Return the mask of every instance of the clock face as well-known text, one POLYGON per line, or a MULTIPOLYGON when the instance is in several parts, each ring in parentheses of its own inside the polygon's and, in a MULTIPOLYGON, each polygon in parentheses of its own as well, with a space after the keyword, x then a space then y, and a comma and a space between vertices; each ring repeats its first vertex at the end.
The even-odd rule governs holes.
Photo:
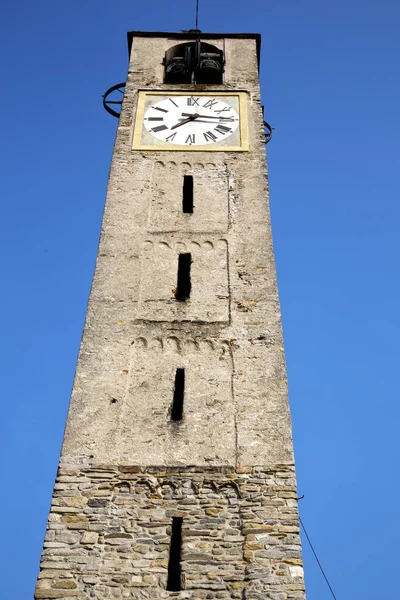
POLYGON ((248 140, 246 110, 247 104, 247 93, 237 91, 227 92, 223 91, 209 92, 200 91, 194 94, 188 92, 150 91, 139 91, 132 148, 136 150, 152 150, 243 151, 248 150, 248 140))
POLYGON ((240 122, 239 114, 232 105, 223 98, 210 96, 172 95, 151 104, 147 109, 144 115, 143 122, 145 128, 151 135, 167 144, 183 146, 200 146, 216 144, 217 145, 230 136, 238 129, 240 122))

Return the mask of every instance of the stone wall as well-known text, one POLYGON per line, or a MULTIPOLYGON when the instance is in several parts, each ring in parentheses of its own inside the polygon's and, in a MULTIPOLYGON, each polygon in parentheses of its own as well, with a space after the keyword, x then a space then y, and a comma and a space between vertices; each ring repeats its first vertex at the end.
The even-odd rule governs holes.
POLYGON ((56 482, 35 598, 39 600, 82 598, 101 600, 138 600, 167 598, 261 600, 305 600, 297 510, 297 499, 294 468, 286 465, 278 466, 274 469, 260 467, 237 469, 195 467, 177 470, 173 468, 147 468, 144 472, 137 466, 122 467, 86 464, 60 466, 56 482), (182 592, 170 592, 166 590, 172 517, 182 517, 182 592))
POLYGON ((99 249, 66 427, 59 473, 56 481, 36 593, 36 599, 157 600, 173 597, 194 600, 304 600, 304 592, 290 417, 280 313, 270 223, 267 174, 255 37, 207 40, 224 50, 226 63, 222 90, 246 91, 249 140, 249 152, 201 152, 131 151, 139 89, 164 91, 162 59, 166 50, 179 40, 161 35, 133 39, 130 64, 111 166, 99 249), (166 591, 173 517, 182 518, 181 592, 166 591), (180 252, 192 253, 192 295, 187 302, 176 302, 177 260, 180 252), (185 392, 182 421, 171 421, 176 369, 185 369, 185 392), (181 212, 183 176, 193 176, 195 212, 189 216, 181 212))

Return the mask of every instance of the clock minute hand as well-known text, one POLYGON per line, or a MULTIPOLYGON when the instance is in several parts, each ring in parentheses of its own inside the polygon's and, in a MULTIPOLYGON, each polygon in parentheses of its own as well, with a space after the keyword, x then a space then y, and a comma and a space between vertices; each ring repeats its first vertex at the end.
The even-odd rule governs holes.
POLYGON ((183 116, 187 116, 189 115, 189 118, 183 120, 169 128, 171 129, 171 130, 181 126, 199 117, 199 115, 195 114, 190 114, 190 116, 187 112, 185 115, 181 115, 183 116))
MULTIPOLYGON (((195 117, 204 118, 209 118, 226 119, 231 119, 231 117, 226 117, 210 115, 202 115, 196 114, 195 117)), ((182 116, 189 116, 189 113, 182 113, 182 116)))

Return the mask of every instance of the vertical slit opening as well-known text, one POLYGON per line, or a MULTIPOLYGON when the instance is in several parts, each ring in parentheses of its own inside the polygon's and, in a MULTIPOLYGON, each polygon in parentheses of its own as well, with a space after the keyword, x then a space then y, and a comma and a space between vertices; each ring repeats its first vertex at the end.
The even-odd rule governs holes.
POLYGON ((183 517, 173 517, 172 522, 172 529, 170 547, 170 553, 168 566, 168 570, 167 591, 181 591, 181 557, 182 535, 182 527, 183 517))
POLYGON ((183 183, 183 192, 182 207, 183 213, 187 213, 192 214, 193 212, 193 176, 189 175, 185 175, 183 183))
POLYGON ((184 393, 185 389, 185 368, 178 368, 176 371, 174 393, 172 406, 171 417, 172 421, 178 421, 182 420, 183 416, 184 393))
POLYGON ((177 301, 186 301, 190 297, 191 287, 191 278, 190 274, 191 268, 191 262, 192 262, 190 253, 179 254, 178 266, 178 270, 177 285, 175 296, 177 301))

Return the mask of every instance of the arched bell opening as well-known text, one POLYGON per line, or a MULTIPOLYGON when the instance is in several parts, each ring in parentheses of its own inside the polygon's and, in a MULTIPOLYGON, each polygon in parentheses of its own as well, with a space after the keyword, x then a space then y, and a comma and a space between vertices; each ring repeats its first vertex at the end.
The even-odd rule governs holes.
POLYGON ((200 41, 181 44, 176 45, 167 50, 165 58, 165 75, 164 79, 165 83, 178 84, 210 84, 214 85, 223 83, 224 61, 223 52, 214 46, 200 41))
POLYGON ((192 48, 193 44, 179 44, 167 50, 165 57, 165 74, 164 81, 167 83, 191 83, 192 48))
POLYGON ((196 70, 196 83, 201 84, 223 84, 223 79, 224 65, 223 52, 214 46, 200 42, 200 49, 199 58, 196 70))

